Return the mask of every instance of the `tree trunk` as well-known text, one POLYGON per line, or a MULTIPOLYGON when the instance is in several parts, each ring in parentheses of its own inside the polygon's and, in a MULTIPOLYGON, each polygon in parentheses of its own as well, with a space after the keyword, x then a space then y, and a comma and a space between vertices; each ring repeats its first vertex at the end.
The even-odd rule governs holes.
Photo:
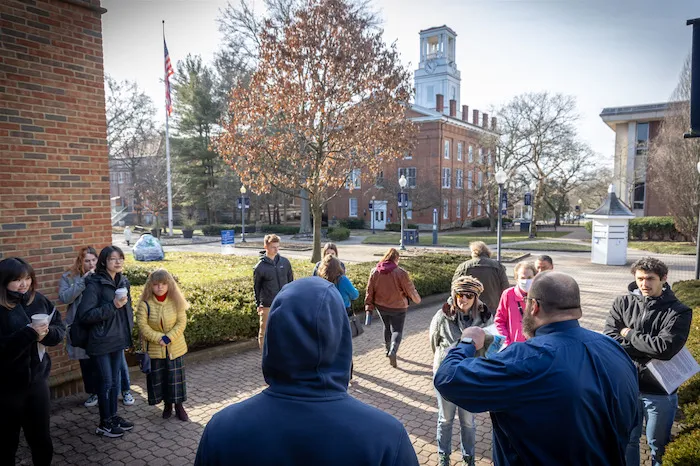
POLYGON ((321 260, 321 235, 322 213, 322 208, 320 203, 314 203, 312 207, 313 221, 313 250, 311 260, 312 263, 315 263, 321 260))
POLYGON ((536 222, 538 198, 539 194, 536 194, 536 195, 532 201, 532 210, 531 229, 531 233, 532 237, 537 237, 537 227, 536 222))
POLYGON ((555 211, 554 213, 555 215, 555 219, 554 226, 555 228, 559 226, 561 226, 561 220, 560 222, 561 215, 559 211, 555 211))
POLYGON ((301 190, 301 222, 300 229, 299 233, 311 233, 312 231, 311 225, 309 219, 310 219, 309 210, 309 205, 308 192, 305 190, 301 190))
POLYGON ((282 224, 286 225, 287 223, 287 208, 286 195, 284 194, 283 193, 282 198, 283 213, 282 216, 282 224))

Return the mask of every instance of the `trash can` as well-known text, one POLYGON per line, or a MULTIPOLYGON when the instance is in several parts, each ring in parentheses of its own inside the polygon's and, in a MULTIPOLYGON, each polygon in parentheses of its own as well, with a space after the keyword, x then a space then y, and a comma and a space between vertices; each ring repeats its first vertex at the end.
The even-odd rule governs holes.
POLYGON ((520 224, 520 232, 529 232, 531 222, 527 221, 521 221, 520 224))
POLYGON ((404 245, 414 245, 419 244, 419 233, 417 229, 404 229, 403 236, 403 241, 404 245))

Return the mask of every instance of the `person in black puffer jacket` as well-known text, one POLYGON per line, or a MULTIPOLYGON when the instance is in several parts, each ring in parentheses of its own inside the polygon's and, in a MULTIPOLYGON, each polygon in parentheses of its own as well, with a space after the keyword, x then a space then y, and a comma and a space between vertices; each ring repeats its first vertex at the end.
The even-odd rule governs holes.
POLYGON ((36 291, 36 279, 34 271, 27 262, 19 258, 10 258, 0 261, 0 369, 3 379, 0 389, 0 465, 14 465, 19 441, 20 428, 24 430, 25 437, 30 448, 34 465, 47 466, 52 463, 53 449, 50 433, 50 395, 48 379, 51 368, 51 358, 45 350, 45 346, 55 346, 62 342, 65 334, 65 327, 52 302, 36 291), (33 322, 32 315, 45 314, 51 316, 49 321, 33 322))
POLYGON ((133 312, 128 279, 122 275, 124 255, 121 249, 115 246, 107 246, 100 252, 95 273, 86 279, 86 286, 77 313, 77 319, 81 325, 86 325, 90 328, 86 351, 89 356, 95 360, 98 368, 100 382, 98 396, 99 401, 100 421, 95 433, 108 437, 121 437, 125 431, 133 428, 133 424, 116 415, 119 379, 124 349, 132 346, 131 332, 133 327, 133 312), (116 292, 123 289, 127 292, 123 296, 116 292))

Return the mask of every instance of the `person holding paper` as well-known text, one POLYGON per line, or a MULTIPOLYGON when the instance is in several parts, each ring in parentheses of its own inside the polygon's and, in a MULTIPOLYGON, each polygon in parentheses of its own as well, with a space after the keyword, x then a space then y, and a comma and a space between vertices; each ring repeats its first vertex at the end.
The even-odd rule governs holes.
POLYGON ((638 372, 640 392, 638 398, 640 417, 632 432, 627 450, 627 465, 634 466, 640 464, 639 442, 644 420, 646 420, 646 434, 654 466, 661 466, 666 444, 670 441, 671 430, 678 404, 677 392, 667 393, 646 366, 652 360, 667 361, 674 357, 684 346, 689 334, 692 316, 691 309, 679 301, 667 283, 668 267, 660 260, 648 256, 635 262, 630 269, 636 280, 629 285, 627 294, 616 298, 606 322, 604 333, 617 341, 633 360, 638 372))
POLYGON ((0 465, 14 465, 19 441, 20 429, 22 429, 32 454, 33 465, 46 466, 52 464, 53 448, 50 432, 50 395, 48 379, 51 368, 51 358, 45 351, 45 346, 55 346, 63 342, 65 327, 52 302, 36 290, 36 279, 34 269, 22 258, 8 258, 0 261, 0 366, 4 380, 0 387, 0 465))
MULTIPOLYGON (((482 283, 476 278, 469 276, 462 276, 452 282, 450 298, 435 315, 431 321, 429 334, 431 346, 434 355, 433 372, 437 371, 448 350, 452 348, 460 339, 462 331, 471 326, 485 327, 491 325, 493 321, 493 314, 479 298, 484 289, 482 283)), ((436 391, 438 407, 437 438, 439 459, 438 466, 450 466, 450 461, 453 420, 457 412, 460 424, 461 452, 465 466, 475 466, 475 444, 476 428, 473 414, 457 406, 444 398, 436 391)), ((493 336, 487 335, 488 341, 476 355, 483 356, 491 341, 493 341, 493 336)))
POLYGON ((580 327, 578 320, 582 317, 579 286, 573 278, 566 274, 550 271, 536 276, 528 293, 523 318, 523 329, 528 338, 486 358, 475 358, 475 353, 485 347, 485 330, 476 326, 464 329, 460 342, 448 353, 434 376, 434 385, 442 397, 473 413, 490 411, 493 428, 493 458, 495 466, 521 464, 583 466, 595 465, 622 466, 626 464, 625 451, 631 431, 637 420, 637 394, 639 389, 634 365, 623 349, 608 337, 580 327))

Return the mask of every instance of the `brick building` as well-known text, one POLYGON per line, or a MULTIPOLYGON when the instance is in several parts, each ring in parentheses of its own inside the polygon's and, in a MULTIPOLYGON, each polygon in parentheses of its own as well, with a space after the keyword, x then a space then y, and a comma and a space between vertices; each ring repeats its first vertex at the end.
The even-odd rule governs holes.
POLYGON ((610 108, 604 108, 599 117, 615 132, 615 147, 613 181, 620 200, 630 207, 637 216, 663 216, 669 214, 666 205, 662 202, 649 181, 654 172, 647 169, 654 162, 649 160, 649 148, 658 134, 669 109, 669 103, 641 105, 610 108))
POLYGON ((446 25, 420 31, 420 64, 414 75, 416 101, 408 111, 408 115, 419 127, 418 144, 414 151, 399 161, 388 165, 378 174, 363 173, 361 167, 354 170, 344 191, 327 204, 328 219, 363 218, 367 227, 383 230, 388 223, 401 221, 397 206, 398 179, 403 173, 408 181, 409 208, 407 212, 408 222, 418 224, 421 229, 431 229, 433 209, 438 209, 439 229, 460 227, 475 218, 485 216, 488 202, 483 194, 487 176, 493 172, 493 158, 487 141, 496 137, 496 119, 472 109, 471 120, 467 104, 460 107, 460 73, 456 65, 456 33, 446 25), (373 200, 373 207, 371 211, 368 204, 373 200))
MULTIPOLYGON (((17 256, 27 259, 36 270, 38 290, 57 303, 57 289, 60 276, 73 263, 78 248, 88 244, 100 248, 111 243, 108 155, 106 133, 101 15, 106 11, 100 5, 100 0, 1 0, 0 8, 0 154, 3 162, 0 166, 0 259, 17 256)), ((51 350, 53 364, 51 383, 54 396, 82 389, 78 365, 71 363, 60 346, 51 350)))

